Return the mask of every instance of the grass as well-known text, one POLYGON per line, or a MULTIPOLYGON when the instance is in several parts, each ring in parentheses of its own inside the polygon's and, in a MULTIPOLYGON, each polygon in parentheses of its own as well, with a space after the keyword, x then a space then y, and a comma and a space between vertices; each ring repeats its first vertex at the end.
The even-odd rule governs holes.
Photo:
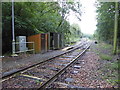
POLYGON ((112 45, 104 43, 100 43, 96 45, 96 48, 98 49, 94 49, 94 52, 99 55, 100 55, 101 59, 107 60, 111 60, 112 58, 110 55, 111 53, 112 55, 112 45), (108 55, 106 55, 106 51, 107 51, 109 55, 108 55), (104 54, 105 52, 105 56, 104 54))
POLYGON ((119 82, 119 80, 117 80, 107 79, 107 82, 113 85, 116 85, 114 84, 119 82))
POLYGON ((106 44, 105 43, 103 48, 108 49, 112 47, 112 45, 106 44))
POLYGON ((111 66, 109 66, 113 69, 117 69, 116 70, 118 69, 118 65, 120 65, 120 63, 116 62, 115 63, 111 63, 111 66))
POLYGON ((120 53, 120 49, 119 50, 118 48, 117 53, 120 53))
MULTIPOLYGON (((107 81, 108 83, 116 87, 117 87, 118 83, 120 84, 120 78, 118 81, 118 75, 119 77, 118 70, 119 68, 120 70, 120 62, 117 62, 120 60, 113 60, 114 55, 112 53, 113 50, 112 45, 107 44, 103 43, 98 43, 100 44, 96 44, 96 49, 93 51, 97 54, 98 54, 102 61, 103 60, 107 60, 107 62, 103 62, 102 65, 103 65, 99 72, 100 72, 104 75, 101 76, 103 80, 107 81)), ((116 51, 118 52, 119 53, 120 53, 120 49, 116 51)))
POLYGON ((118 70, 120 68, 119 65, 120 67, 120 62, 116 61, 114 62, 113 62, 105 64, 105 66, 102 71, 106 70, 107 68, 108 70, 106 74, 105 72, 105 76, 104 74, 103 79, 107 79, 105 80, 112 85, 113 85, 117 86, 115 85, 120 84, 120 82, 118 70))
POLYGON ((102 60, 112 60, 112 56, 106 55, 105 54, 101 54, 100 57, 102 60))
POLYGON ((98 50, 93 50, 95 53, 99 55, 100 53, 100 51, 98 50))
POLYGON ((112 47, 112 45, 104 43, 101 43, 97 45, 97 48, 108 49, 112 47))

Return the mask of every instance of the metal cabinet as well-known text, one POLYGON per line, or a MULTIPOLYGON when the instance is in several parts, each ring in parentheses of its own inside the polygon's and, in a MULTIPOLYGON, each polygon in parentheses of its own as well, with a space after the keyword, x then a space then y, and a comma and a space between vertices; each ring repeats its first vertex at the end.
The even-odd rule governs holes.
POLYGON ((16 46, 16 50, 19 51, 25 51, 27 49, 26 44, 26 36, 18 36, 16 37, 16 41, 18 44, 16 46))

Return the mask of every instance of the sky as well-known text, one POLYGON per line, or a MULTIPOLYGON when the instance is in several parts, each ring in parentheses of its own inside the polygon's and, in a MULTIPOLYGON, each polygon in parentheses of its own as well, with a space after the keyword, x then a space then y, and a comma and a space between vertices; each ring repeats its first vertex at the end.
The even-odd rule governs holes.
POLYGON ((95 29, 96 31, 96 26, 97 22, 96 19, 96 15, 97 15, 95 11, 96 11, 96 7, 94 5, 95 0, 80 0, 80 2, 82 5, 82 11, 84 11, 84 14, 83 12, 81 18, 80 16, 81 20, 80 22, 75 16, 73 12, 71 12, 69 17, 68 17, 70 24, 76 23, 80 26, 81 30, 82 33, 87 34, 94 34, 95 29))

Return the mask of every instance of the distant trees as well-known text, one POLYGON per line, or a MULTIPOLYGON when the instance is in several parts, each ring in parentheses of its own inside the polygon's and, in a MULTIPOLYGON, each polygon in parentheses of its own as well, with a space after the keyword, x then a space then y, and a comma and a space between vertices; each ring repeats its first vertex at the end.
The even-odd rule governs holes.
POLYGON ((69 29, 70 33, 68 34, 66 34, 66 38, 67 42, 74 42, 78 40, 80 40, 80 39, 82 35, 81 29, 80 29, 79 25, 74 23, 74 25, 73 23, 70 27, 70 31, 69 29))
MULTIPOLYGON (((56 32, 62 33, 65 34, 65 38, 69 38, 67 34, 69 34, 71 33, 70 29, 70 25, 68 21, 66 21, 66 19, 69 15, 70 10, 71 10, 77 13, 78 18, 79 17, 81 13, 80 9, 80 5, 81 4, 72 2, 68 2, 61 4, 59 3, 61 2, 16 2, 14 3, 15 11, 15 36, 18 36, 23 35, 28 36, 39 33, 56 32)), ((3 53, 8 52, 6 51, 11 51, 12 37, 12 26, 11 22, 12 18, 11 13, 12 13, 11 8, 12 3, 10 2, 2 2, 2 37, 2 43, 3 53)))
MULTIPOLYGON (((113 39, 114 41, 113 37, 114 39, 114 27, 115 13, 115 2, 100 2, 97 6, 97 11, 96 12, 98 13, 97 18, 97 23, 98 21, 97 28, 97 29, 95 33, 96 38, 100 40, 104 41, 108 43, 113 44, 113 39)), ((118 36, 117 37, 118 41, 120 41, 120 29, 119 31, 120 27, 120 15, 119 15, 118 20, 119 21, 118 24, 118 34, 117 32, 118 36)), ((120 14, 120 2, 118 3, 119 5, 119 9, 118 7, 119 11, 119 14, 120 14)))

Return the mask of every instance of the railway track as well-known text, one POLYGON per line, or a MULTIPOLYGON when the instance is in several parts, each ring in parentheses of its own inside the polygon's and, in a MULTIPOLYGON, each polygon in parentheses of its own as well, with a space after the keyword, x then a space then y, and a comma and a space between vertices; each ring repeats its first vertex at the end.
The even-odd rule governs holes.
POLYGON ((67 68, 76 61, 78 57, 82 56, 85 52, 90 46, 90 44, 86 43, 88 44, 84 44, 80 45, 80 47, 68 51, 63 54, 56 57, 54 57, 50 59, 35 65, 33 65, 29 67, 23 69, 8 75, 4 76, 2 80, 3 86, 3 88, 37 88, 42 89, 40 88, 45 88, 52 82, 56 79, 57 79, 58 76, 65 71, 66 67, 67 68))
POLYGON ((70 48, 68 48, 68 50, 65 52, 56 56, 54 56, 52 58, 42 61, 40 63, 34 64, 28 67, 26 67, 21 69, 16 69, 15 71, 9 71, 9 72, 2 73, 2 79, 4 79, 7 78, 17 73, 24 71, 25 70, 32 68, 40 64, 46 62, 57 57, 61 56, 61 55, 64 55, 64 54, 69 53, 79 48, 84 46, 86 43, 81 43, 79 47, 76 47, 76 48, 70 47, 70 48), (70 49, 70 50, 69 50, 70 49))

